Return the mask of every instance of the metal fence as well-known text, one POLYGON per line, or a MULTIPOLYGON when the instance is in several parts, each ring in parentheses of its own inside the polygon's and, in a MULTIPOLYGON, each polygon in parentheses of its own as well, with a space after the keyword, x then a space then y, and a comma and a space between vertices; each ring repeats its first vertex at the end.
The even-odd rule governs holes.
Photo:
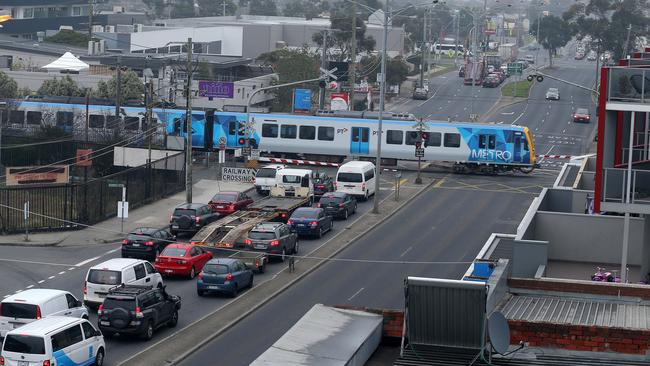
POLYGON ((121 189, 109 187, 109 185, 124 184, 127 188, 127 200, 131 209, 178 192, 185 189, 185 173, 181 158, 175 155, 154 162, 149 165, 130 168, 104 177, 90 178, 85 182, 59 185, 42 185, 10 187, 0 187, 0 232, 5 233, 21 232, 27 229, 33 231, 66 230, 94 224, 116 215, 117 201, 121 200, 121 189), (29 202, 29 220, 25 221, 23 209, 25 202, 29 202))

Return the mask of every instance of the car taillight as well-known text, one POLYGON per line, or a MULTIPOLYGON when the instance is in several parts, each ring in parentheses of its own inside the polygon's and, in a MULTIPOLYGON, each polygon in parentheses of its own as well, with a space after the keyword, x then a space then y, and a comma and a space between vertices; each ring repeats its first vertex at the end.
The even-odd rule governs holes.
POLYGON ((230 273, 228 273, 225 278, 226 281, 232 281, 233 279, 233 275, 230 273))
POLYGON ((316 207, 319 208, 321 207, 321 204, 320 203, 316 203, 316 207))
POLYGON ((102 315, 103 311, 103 304, 100 304, 98 308, 97 313, 98 315, 102 315))
POLYGON ((293 225, 294 223, 294 221, 290 219, 290 220, 287 221, 287 225, 293 225))
POLYGON ((4 357, 0 356, 0 366, 4 366, 5 365, 5 361, 4 357))
POLYGON ((278 246, 280 244, 278 240, 272 240, 270 243, 271 246, 278 246))
POLYGON ((177 264, 185 264, 188 262, 185 260, 177 260, 177 264))
POLYGON ((195 222, 198 223, 200 222, 200 217, 196 216, 195 218, 195 222))
POLYGON ((87 294, 87 281, 84 281, 83 293, 86 294, 87 294))
POLYGON ((37 306, 36 309, 36 320, 41 319, 42 315, 40 306, 37 306))
POLYGON ((228 206, 229 210, 234 210, 235 208, 235 204, 231 204, 228 206))
POLYGON ((282 218, 286 218, 287 217, 287 213, 282 213, 281 216, 282 218))
POLYGON ((245 242, 246 245, 250 245, 252 244, 252 240, 248 239, 246 239, 245 242))
POLYGON ((154 244, 154 242, 152 241, 147 241, 143 243, 147 246, 153 246, 154 244))
POLYGON ((338 207, 343 208, 345 207, 345 204, 342 203, 338 205, 338 207))
POLYGON ((125 245, 126 245, 130 242, 128 240, 124 239, 123 241, 122 239, 122 244, 125 245))
POLYGON ((136 318, 143 318, 144 315, 143 314, 141 311, 141 309, 138 305, 138 307, 136 307, 135 314, 136 318))
POLYGON ((43 362, 43 366, 50 366, 51 364, 50 365, 50 360, 46 360, 44 361, 43 362))
POLYGON ((362 190, 365 190, 366 188, 366 184, 364 183, 362 183, 362 190))
POLYGON ((197 276, 198 280, 202 280, 203 278, 203 273, 201 270, 197 276))
POLYGON ((316 221, 313 221, 309 222, 309 225, 313 226, 317 226, 318 224, 318 222, 316 221))

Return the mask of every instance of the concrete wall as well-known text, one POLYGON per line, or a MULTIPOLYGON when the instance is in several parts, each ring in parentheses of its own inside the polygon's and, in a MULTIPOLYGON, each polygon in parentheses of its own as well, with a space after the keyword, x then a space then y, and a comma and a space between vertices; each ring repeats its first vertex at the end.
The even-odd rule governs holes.
POLYGON ((221 51, 220 55, 229 56, 242 56, 243 50, 243 28, 239 26, 215 26, 217 27, 168 29, 145 32, 131 33, 131 40, 130 51, 136 51, 149 48, 156 48, 168 46, 170 43, 185 44, 190 36, 194 42, 210 43, 209 42, 221 41, 221 51))
POLYGON ((513 259, 511 269, 511 276, 519 278, 534 278, 537 271, 540 265, 546 266, 548 261, 548 251, 549 243, 545 241, 515 240, 513 248, 513 259))

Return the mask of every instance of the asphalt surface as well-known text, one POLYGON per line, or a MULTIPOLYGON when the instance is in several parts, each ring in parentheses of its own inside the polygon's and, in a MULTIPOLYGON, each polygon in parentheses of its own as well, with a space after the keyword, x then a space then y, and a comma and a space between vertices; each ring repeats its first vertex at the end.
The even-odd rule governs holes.
POLYGON ((528 176, 505 176, 495 177, 440 175, 437 183, 385 222, 352 244, 335 258, 355 259, 359 262, 342 262, 332 261, 324 265, 202 348, 184 361, 182 366, 214 364, 215 360, 224 365, 244 365, 250 363, 270 346, 316 303, 331 305, 350 305, 398 309, 403 308, 403 279, 408 276, 419 276, 458 279, 462 275, 492 232, 513 233, 532 200, 543 186, 551 183, 555 176, 539 172, 528 176), (372 260, 387 261, 423 261, 447 263, 416 264, 395 264, 373 263, 372 260))
MULTIPOLYGON (((62 247, 28 247, 0 246, 0 280, 0 296, 5 297, 29 288, 52 288, 70 291, 79 299, 83 298, 82 292, 87 271, 90 267, 112 258, 119 258, 121 245, 110 244, 88 246, 62 247)), ((182 304, 178 326, 174 331, 184 327, 218 308, 225 306, 233 300, 228 298, 215 296, 197 297, 195 280, 179 278, 164 278, 168 293, 182 296, 182 304)), ((116 337, 107 341, 107 350, 106 365, 115 365, 151 344, 136 339, 116 337)), ((353 223, 362 215, 372 208, 372 200, 358 203, 358 212, 346 221, 335 220, 333 232, 329 232, 321 239, 304 238, 300 242, 300 252, 306 253, 331 240, 337 233, 353 223)), ((265 274, 255 275, 256 285, 273 279, 275 274, 285 268, 284 264, 272 262, 268 265, 265 274)), ((393 187, 394 178, 393 173, 386 172, 383 176, 379 198, 387 197, 393 187)), ((164 327, 155 332, 153 342, 171 334, 171 329, 164 327)), ((411 178, 413 173, 405 172, 402 178, 403 184, 407 184, 405 180, 411 178)), ((97 318, 95 312, 91 312, 91 321, 96 325, 97 318)), ((167 217, 169 212, 161 212, 160 216, 167 217)), ((186 237, 178 241, 190 239, 186 237)), ((333 170, 327 172, 333 174, 333 170)))

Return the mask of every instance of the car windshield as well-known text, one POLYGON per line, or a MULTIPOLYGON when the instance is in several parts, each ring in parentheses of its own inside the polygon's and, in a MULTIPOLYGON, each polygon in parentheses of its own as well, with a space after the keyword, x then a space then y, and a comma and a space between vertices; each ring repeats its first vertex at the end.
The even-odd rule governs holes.
POLYGON ((554 88, 550 88, 549 87, 548 92, 553 93, 557 93, 558 91, 558 89, 554 88))
POLYGON ((217 201, 224 202, 232 202, 236 201, 237 195, 233 194, 229 194, 219 193, 213 196, 212 199, 213 202, 219 202, 217 201))
POLYGON ((344 202, 342 197, 337 197, 331 196, 333 197, 322 197, 319 202, 322 205, 327 205, 332 203, 336 204, 344 202))
POLYGON ((225 274, 229 273, 229 269, 226 265, 218 264, 206 264, 203 270, 203 272, 213 274, 217 274, 217 275, 221 274, 225 274))
POLYGON ((587 114, 589 113, 587 109, 584 109, 580 108, 576 110, 576 113, 579 114, 587 114))
POLYGON ((302 210, 303 209, 297 209, 292 216, 292 218, 298 218, 296 219, 307 218, 317 218, 318 216, 318 211, 310 209, 306 209, 302 210))
POLYGON ((132 241, 142 241, 150 239, 151 237, 150 235, 142 234, 130 234, 127 236, 127 240, 132 241))
POLYGON ((3 347, 3 351, 8 352, 12 352, 24 354, 37 354, 41 355, 45 354, 45 348, 44 339, 40 337, 18 334, 8 334, 5 338, 3 347))
POLYGON ((275 239, 275 234, 276 233, 272 232, 251 231, 248 235, 249 239, 260 240, 270 240, 275 239))
POLYGON ((282 178, 283 183, 298 184, 302 183, 301 182, 301 176, 295 175, 284 175, 282 178))
POLYGON ((96 284, 113 285, 117 285, 121 283, 121 273, 118 271, 107 270, 101 269, 91 269, 88 276, 88 282, 96 284))
POLYGON ((37 317, 37 306, 30 304, 7 302, 3 302, 0 306, 0 316, 13 318, 36 319, 37 317))
POLYGON ((178 209, 178 208, 174 210, 174 216, 182 216, 186 215, 188 216, 192 216, 195 214, 195 210, 191 209, 178 209))
POLYGON ((342 182, 360 183, 364 180, 361 173, 350 173, 340 172, 337 177, 337 181, 342 182))
POLYGON ((256 178, 275 178, 277 171, 276 169, 272 168, 260 168, 256 174, 256 178))
POLYGON ((187 249, 185 248, 166 247, 161 254, 162 256, 173 257, 181 257, 185 256, 187 249))
POLYGON ((128 310, 135 310, 136 306, 134 298, 115 298, 107 297, 103 303, 103 309, 113 309, 122 308, 128 310))

